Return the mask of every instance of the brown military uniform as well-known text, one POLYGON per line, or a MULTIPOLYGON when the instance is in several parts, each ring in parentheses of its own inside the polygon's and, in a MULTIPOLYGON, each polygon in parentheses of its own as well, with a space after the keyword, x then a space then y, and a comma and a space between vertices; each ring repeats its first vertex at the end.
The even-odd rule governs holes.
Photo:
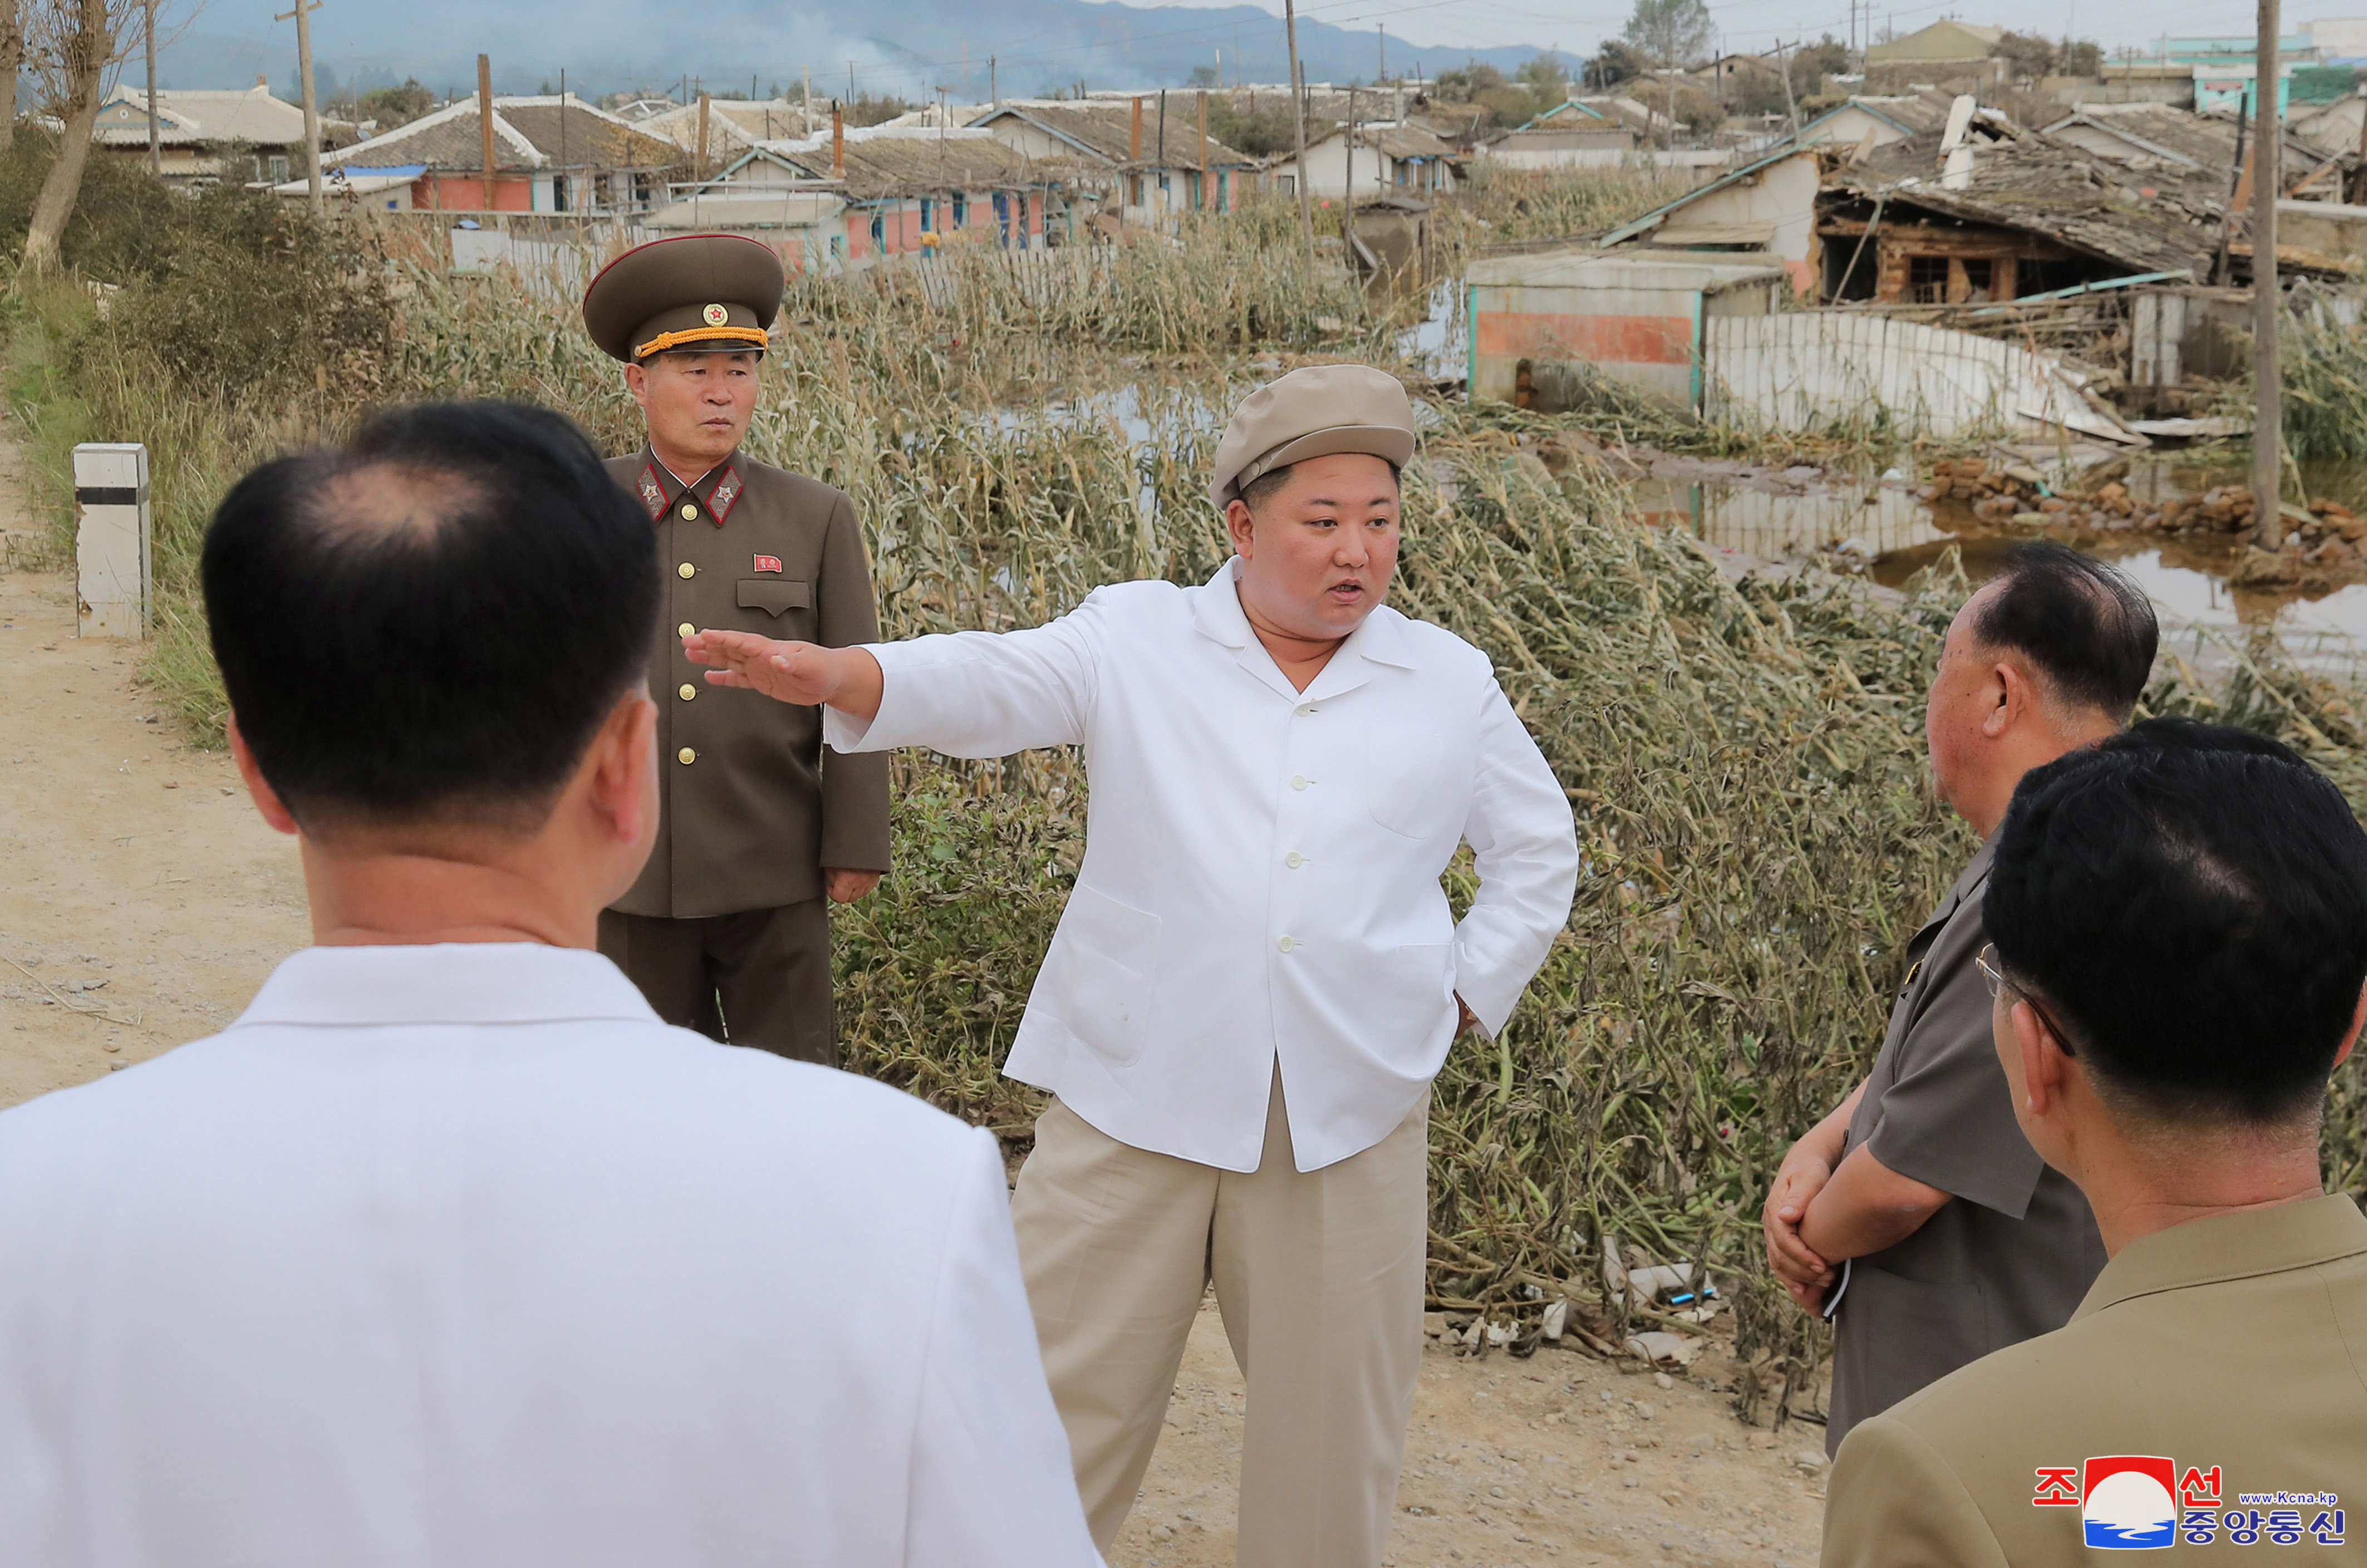
POLYGON ((2111 1560, 2098 1551, 2176 1547, 2170 1561, 2359 1562, 2367 1551, 2367 1222, 2349 1197, 2335 1195, 2188 1222, 2134 1240, 2109 1262, 2066 1327, 1989 1355, 1859 1425, 1842 1448, 1829 1483, 1821 1561, 1827 1568, 2073 1568, 2111 1560))
POLYGON ((2044 1165, 2019 1128, 1992 1035, 1990 994, 1974 962, 1987 940, 1981 908, 1992 849, 1985 845, 1908 946, 1913 968, 1894 1009, 1889 1030, 1851 1122, 1846 1148, 1864 1145, 1886 1168, 1951 1194, 1950 1201, 1894 1247, 1851 1260, 1838 1304, 1828 1450, 1836 1452, 1853 1426, 1983 1355, 2062 1326, 2106 1260, 2090 1205, 2069 1180, 2044 1165))
POLYGON ((877 616, 861 534, 849 498, 826 485, 736 455, 687 488, 646 450, 608 466, 642 504, 659 533, 666 608, 651 669, 661 768, 661 823, 654 851, 635 886, 601 919, 600 943, 668 1021, 805 1060, 835 1062, 834 1029, 822 867, 885 871, 889 863, 887 756, 825 752, 819 709, 781 705, 755 692, 709 686, 680 646, 686 629, 728 628, 836 647, 878 640, 877 616))

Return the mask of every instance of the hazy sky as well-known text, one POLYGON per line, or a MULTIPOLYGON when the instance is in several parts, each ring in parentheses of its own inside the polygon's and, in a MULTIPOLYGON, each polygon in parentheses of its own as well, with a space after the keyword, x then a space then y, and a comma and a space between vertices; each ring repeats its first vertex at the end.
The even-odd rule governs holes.
MULTIPOLYGON (((583 80, 711 73, 725 65, 786 84, 814 65, 818 89, 837 90, 850 59, 861 90, 902 90, 941 81, 982 95, 987 56, 1000 55, 1004 90, 1024 93, 1091 72, 1107 82, 1114 69, 1069 20, 1048 28, 1047 12, 1022 0, 910 0, 848 6, 827 0, 702 0, 696 10, 664 0, 330 0, 314 17, 316 49, 341 72, 421 73, 437 89, 467 87, 476 50, 493 53, 503 90, 529 90, 568 65, 583 80)), ((1888 26, 1904 34, 1948 15, 2060 38, 2067 29, 2115 50, 2146 46, 2161 34, 2249 36, 2254 12, 2237 0, 1706 0, 1726 49, 1761 51, 1782 40, 1851 36, 1853 4, 1862 37, 1888 26)), ((1461 47, 1554 47, 1582 55, 1622 29, 1635 0, 1306 0, 1299 15, 1366 36, 1385 25, 1389 70, 1452 64, 1461 47)), ((199 4, 196 23, 163 62, 166 84, 230 85, 263 70, 279 85, 293 73, 293 27, 271 19, 281 0, 166 0, 167 12, 199 4)), ((1199 61, 1250 46, 1253 71, 1278 56, 1279 20, 1263 42, 1228 18, 1199 23, 1170 14, 1139 18, 1128 28, 1135 50, 1199 61)), ((2367 15, 2367 0, 2285 0, 2287 31, 2312 17, 2367 15)), ((1171 6, 1254 5, 1280 17, 1281 0, 1166 0, 1171 6)))
MULTIPOLYGON (((1558 43, 1569 50, 1586 49, 1621 29, 1630 6, 1615 0, 1310 0, 1299 13, 1349 28, 1385 24, 1390 36, 1417 45, 1558 43)), ((1962 0, 1909 0, 1893 6, 1877 0, 1860 0, 1870 6, 1876 35, 1886 21, 1902 34, 1945 16, 2059 37, 2067 28, 2112 48, 2146 45, 2164 33, 2249 36, 2256 28, 2254 9, 2240 0, 2167 0, 2146 6, 2103 0, 1994 0, 1984 6, 1962 0)), ((1812 39, 1824 30, 1847 37, 1852 0, 1710 0, 1709 8, 1731 48, 1755 50, 1804 34, 1812 39)), ((2288 32, 2308 17, 2367 15, 2367 0, 2289 0, 2282 12, 2288 32)), ((1166 0, 1174 5, 1236 3, 1232 0, 1166 0)), ((1247 0, 1280 14, 1279 0, 1247 0)))

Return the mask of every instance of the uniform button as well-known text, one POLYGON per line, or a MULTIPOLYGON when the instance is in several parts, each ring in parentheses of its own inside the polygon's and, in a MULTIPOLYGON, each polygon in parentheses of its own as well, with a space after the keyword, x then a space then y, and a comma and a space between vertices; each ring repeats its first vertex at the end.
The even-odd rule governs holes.
POLYGON ((685 746, 677 752, 678 761, 685 765, 695 762, 697 754, 693 748, 685 746))
POLYGON ((696 521, 699 515, 699 511, 697 505, 689 502, 685 502, 681 507, 679 513, 680 517, 685 521, 696 521))
POLYGON ((1292 952, 1296 945, 1294 939, 1286 934, 1279 939, 1277 945, 1280 952, 1286 954, 1292 952))
POLYGON ((1292 788, 1296 791, 1303 791, 1309 786, 1310 781, 1302 774, 1294 774, 1289 782, 1292 788))
POLYGON ((1293 852, 1285 856, 1285 865, 1292 869, 1297 869, 1304 863, 1304 857, 1300 852, 1293 852))
POLYGON ((697 689, 696 685, 685 682, 678 687, 678 694, 681 700, 687 701, 693 700, 697 694, 697 689))
POLYGON ((685 622, 679 625, 677 628, 677 636, 683 638, 687 638, 697 634, 697 629, 691 623, 685 622))
POLYGON ((682 562, 677 569, 677 573, 680 578, 687 580, 694 576, 697 569, 691 562, 682 562))
POLYGON ((1316 712, 1315 705, 1306 704, 1298 706, 1295 709, 1296 714, 1300 716, 1310 716, 1316 712))

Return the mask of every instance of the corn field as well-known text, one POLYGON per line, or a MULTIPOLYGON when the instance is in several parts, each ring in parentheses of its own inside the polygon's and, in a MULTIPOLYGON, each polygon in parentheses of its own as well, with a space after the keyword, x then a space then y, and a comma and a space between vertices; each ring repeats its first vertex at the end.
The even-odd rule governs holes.
MULTIPOLYGON (((1544 1303, 1569 1295, 1611 1340, 1654 1315, 1603 1288, 1604 1242, 1709 1268, 1734 1310, 1744 1413, 1764 1421, 1806 1402, 1821 1343, 1762 1269, 1756 1218, 1768 1177, 1793 1138, 1847 1093, 1877 1046, 1907 939, 1975 846, 1928 788, 1920 740, 1922 691, 1965 583, 1950 569, 1899 598, 1847 579, 1728 580, 1690 536, 1635 525, 1620 485, 1583 465, 1556 482, 1519 457, 1508 420, 1430 400, 1422 457, 1406 473, 1406 540, 1394 604, 1482 646, 1568 790, 1586 863, 1571 920, 1501 1038, 1458 1044, 1435 1089, 1430 1288, 1434 1303, 1534 1327, 1544 1303)), ((1396 325, 1341 278, 1310 266, 1284 218, 1271 212, 1121 252, 1090 319, 1033 307, 982 264, 935 310, 911 289, 857 280, 797 282, 747 450, 848 491, 866 522, 887 635, 1038 624, 1113 579, 1206 580, 1229 549, 1200 490, 1229 402, 1258 381, 1305 358, 1389 358, 1396 325)), ((205 518, 230 479, 261 456, 335 434, 374 401, 519 397, 566 410, 611 451, 639 445, 635 411, 568 309, 506 281, 391 261, 370 277, 391 300, 388 333, 324 372, 258 390, 168 374, 123 313, 93 320, 82 294, 39 297, 19 310, 12 388, 43 502, 64 523, 63 447, 92 432, 151 446, 164 628, 150 670, 200 740, 218 739, 222 714, 191 576, 205 518)), ((840 1021, 848 1064, 1024 1143, 1038 1098, 997 1073, 1080 859, 1084 778, 1073 754, 1051 752, 977 764, 907 753, 896 767, 896 869, 876 896, 839 916, 840 1021)), ((2209 682, 2166 659, 2148 706, 2246 722, 2300 745, 2367 801, 2357 694, 2298 671, 2270 645, 2229 650, 2230 676, 2209 682)), ((2359 1072, 2339 1085, 2327 1153, 2332 1180, 2367 1184, 2359 1072)), ((1459 909, 1471 892, 1467 857, 1447 874, 1459 909)))

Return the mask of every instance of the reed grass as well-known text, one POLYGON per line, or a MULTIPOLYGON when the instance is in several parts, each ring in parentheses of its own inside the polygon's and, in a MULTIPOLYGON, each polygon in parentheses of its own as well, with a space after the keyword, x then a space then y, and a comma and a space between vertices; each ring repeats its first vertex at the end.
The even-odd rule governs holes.
MULTIPOLYGON (((1822 1333, 1772 1287, 1756 1244, 1758 1202, 1784 1149, 1863 1075, 1902 971, 1901 948, 1974 846, 1927 787, 1920 739, 1921 694, 1965 583, 1951 562, 1899 597, 1837 578, 1728 579, 1693 538, 1632 523, 1626 494, 1605 470, 1582 464, 1557 482, 1508 449, 1502 415, 1426 400, 1424 456, 1405 476, 1406 549, 1392 602, 1485 648, 1573 801, 1587 863, 1573 917, 1501 1037, 1457 1047, 1435 1088, 1430 1287, 1433 1301, 1531 1326, 1544 1300, 1574 1295, 1615 1336, 1630 1311, 1601 1284, 1603 1242, 1708 1266, 1733 1306, 1745 1415, 1770 1420, 1808 1404, 1822 1333)), ((946 257, 958 288, 941 308, 890 282, 799 283, 747 450, 848 490, 865 521, 888 636, 1039 624, 1113 579, 1206 580, 1229 548, 1199 491, 1213 440, 1233 398, 1302 353, 1390 354, 1387 318, 1308 264, 1286 225, 1255 219, 1234 258, 1213 229, 1117 254, 1099 310, 1029 301, 988 258, 946 257)), ((207 512, 231 477, 268 453, 336 434, 375 400, 510 396, 560 406, 616 451, 640 439, 615 367, 589 347, 566 304, 518 286, 389 260, 393 332, 365 389, 260 398, 167 370, 123 321, 93 320, 77 294, 30 294, 17 318, 11 399, 28 434, 40 502, 63 519, 58 443, 89 431, 151 445, 164 626, 149 671, 200 741, 218 739, 222 708, 189 575, 207 512)), ((1038 1097, 997 1074, 1080 859, 1085 781, 1074 754, 1059 750, 988 762, 899 757, 893 875, 839 920, 840 1021, 849 1065, 1024 1141, 1038 1097)), ((2367 800, 2359 692, 2300 671, 2265 641, 2225 650, 2230 676, 2211 681, 2168 657, 2146 700, 2151 710, 2208 713, 2282 736, 2328 767, 2354 801, 2367 800)), ((2367 1182, 2367 1080, 2353 1067, 2336 1087, 2326 1149, 2329 1179, 2349 1190, 2367 1182)), ((1459 910, 1474 891, 1467 858, 1446 877, 1459 910)))

